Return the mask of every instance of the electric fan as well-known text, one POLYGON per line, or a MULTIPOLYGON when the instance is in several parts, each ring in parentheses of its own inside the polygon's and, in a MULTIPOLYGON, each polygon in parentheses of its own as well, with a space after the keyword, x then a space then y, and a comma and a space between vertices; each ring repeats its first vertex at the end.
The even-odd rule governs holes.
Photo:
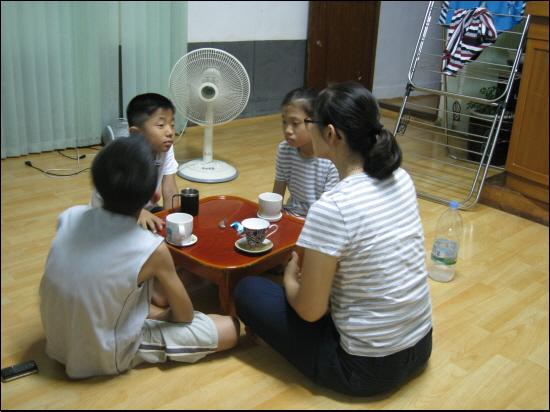
POLYGON ((237 117, 246 106, 250 92, 250 83, 248 75, 242 64, 232 55, 222 50, 211 48, 202 48, 188 53, 179 59, 172 69, 169 80, 169 85, 175 105, 180 114, 199 125, 204 126, 203 157, 183 163, 178 169, 178 175, 187 180, 206 183, 226 182, 235 179, 238 174, 234 167, 222 161, 213 159, 213 126, 226 123, 237 117))
POLYGON ((105 145, 120 137, 129 137, 128 122, 125 118, 118 118, 114 122, 110 124, 105 127, 102 133, 101 139, 103 144, 105 145))

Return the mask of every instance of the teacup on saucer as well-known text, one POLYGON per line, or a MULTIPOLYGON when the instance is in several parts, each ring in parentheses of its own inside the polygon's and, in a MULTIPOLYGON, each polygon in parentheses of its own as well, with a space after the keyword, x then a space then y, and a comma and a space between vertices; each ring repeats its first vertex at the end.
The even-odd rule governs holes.
POLYGON ((279 214, 274 216, 265 216, 258 211, 257 214, 258 217, 266 220, 270 222, 276 222, 282 219, 282 212, 279 212, 279 214))
POLYGON ((244 236, 235 242, 235 247, 240 250, 247 253, 256 254, 264 253, 272 249, 273 245, 272 241, 266 238, 260 245, 256 247, 252 247, 248 244, 247 240, 244 236))
POLYGON ((194 234, 191 235, 191 236, 181 243, 173 243, 167 240, 167 242, 175 246, 182 247, 190 246, 194 244, 198 241, 198 237, 194 234))

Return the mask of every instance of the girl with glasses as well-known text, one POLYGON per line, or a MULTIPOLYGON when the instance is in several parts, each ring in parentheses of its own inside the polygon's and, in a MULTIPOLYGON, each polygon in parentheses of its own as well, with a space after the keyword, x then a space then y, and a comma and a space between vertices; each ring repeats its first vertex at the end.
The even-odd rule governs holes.
POLYGON ((277 155, 275 179, 273 191, 284 197, 287 187, 290 195, 284 207, 285 212, 292 215, 305 218, 310 206, 320 198, 321 194, 335 186, 338 181, 338 173, 334 165, 329 159, 319 158, 314 155, 312 142, 311 125, 306 122, 313 115, 313 104, 317 93, 312 89, 299 88, 289 92, 285 97, 282 103, 282 125, 285 140, 279 144, 277 155))

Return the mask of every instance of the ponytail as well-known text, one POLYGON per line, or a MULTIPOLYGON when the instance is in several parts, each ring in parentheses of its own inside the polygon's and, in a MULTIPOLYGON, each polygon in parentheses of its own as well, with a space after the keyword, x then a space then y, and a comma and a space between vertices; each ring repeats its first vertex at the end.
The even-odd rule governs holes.
POLYGON ((394 171, 401 166, 402 153, 396 140, 391 132, 383 128, 379 121, 380 115, 377 102, 373 95, 363 86, 354 82, 346 82, 329 86, 321 92, 315 102, 315 116, 322 125, 332 124, 338 130, 342 132, 345 137, 350 150, 361 155, 363 160, 363 170, 370 176, 377 179, 384 179, 391 176, 394 171))
POLYGON ((386 129, 381 128, 375 136, 375 141, 373 145, 363 153, 364 162, 363 167, 364 171, 370 176, 377 179, 384 179, 390 176, 394 171, 400 167, 402 159, 402 152, 395 138, 391 132, 386 129))

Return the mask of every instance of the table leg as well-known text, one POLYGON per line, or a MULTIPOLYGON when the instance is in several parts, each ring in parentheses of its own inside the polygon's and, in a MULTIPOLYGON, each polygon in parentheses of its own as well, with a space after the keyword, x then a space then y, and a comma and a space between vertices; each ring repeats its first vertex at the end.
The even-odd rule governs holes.
POLYGON ((232 298, 232 292, 230 282, 230 272, 224 272, 220 283, 218 283, 218 291, 220 306, 222 313, 226 315, 236 316, 236 313, 232 298))
POLYGON ((179 251, 170 249, 177 270, 184 269, 192 274, 216 284, 218 287, 218 295, 220 306, 220 311, 225 315, 237 316, 236 315, 233 299, 233 290, 239 280, 247 276, 257 275, 261 275, 265 273, 278 265, 285 265, 289 258, 291 251, 289 250, 279 253, 268 258, 257 264, 237 270, 221 270, 216 268, 205 266, 181 254, 179 251))

